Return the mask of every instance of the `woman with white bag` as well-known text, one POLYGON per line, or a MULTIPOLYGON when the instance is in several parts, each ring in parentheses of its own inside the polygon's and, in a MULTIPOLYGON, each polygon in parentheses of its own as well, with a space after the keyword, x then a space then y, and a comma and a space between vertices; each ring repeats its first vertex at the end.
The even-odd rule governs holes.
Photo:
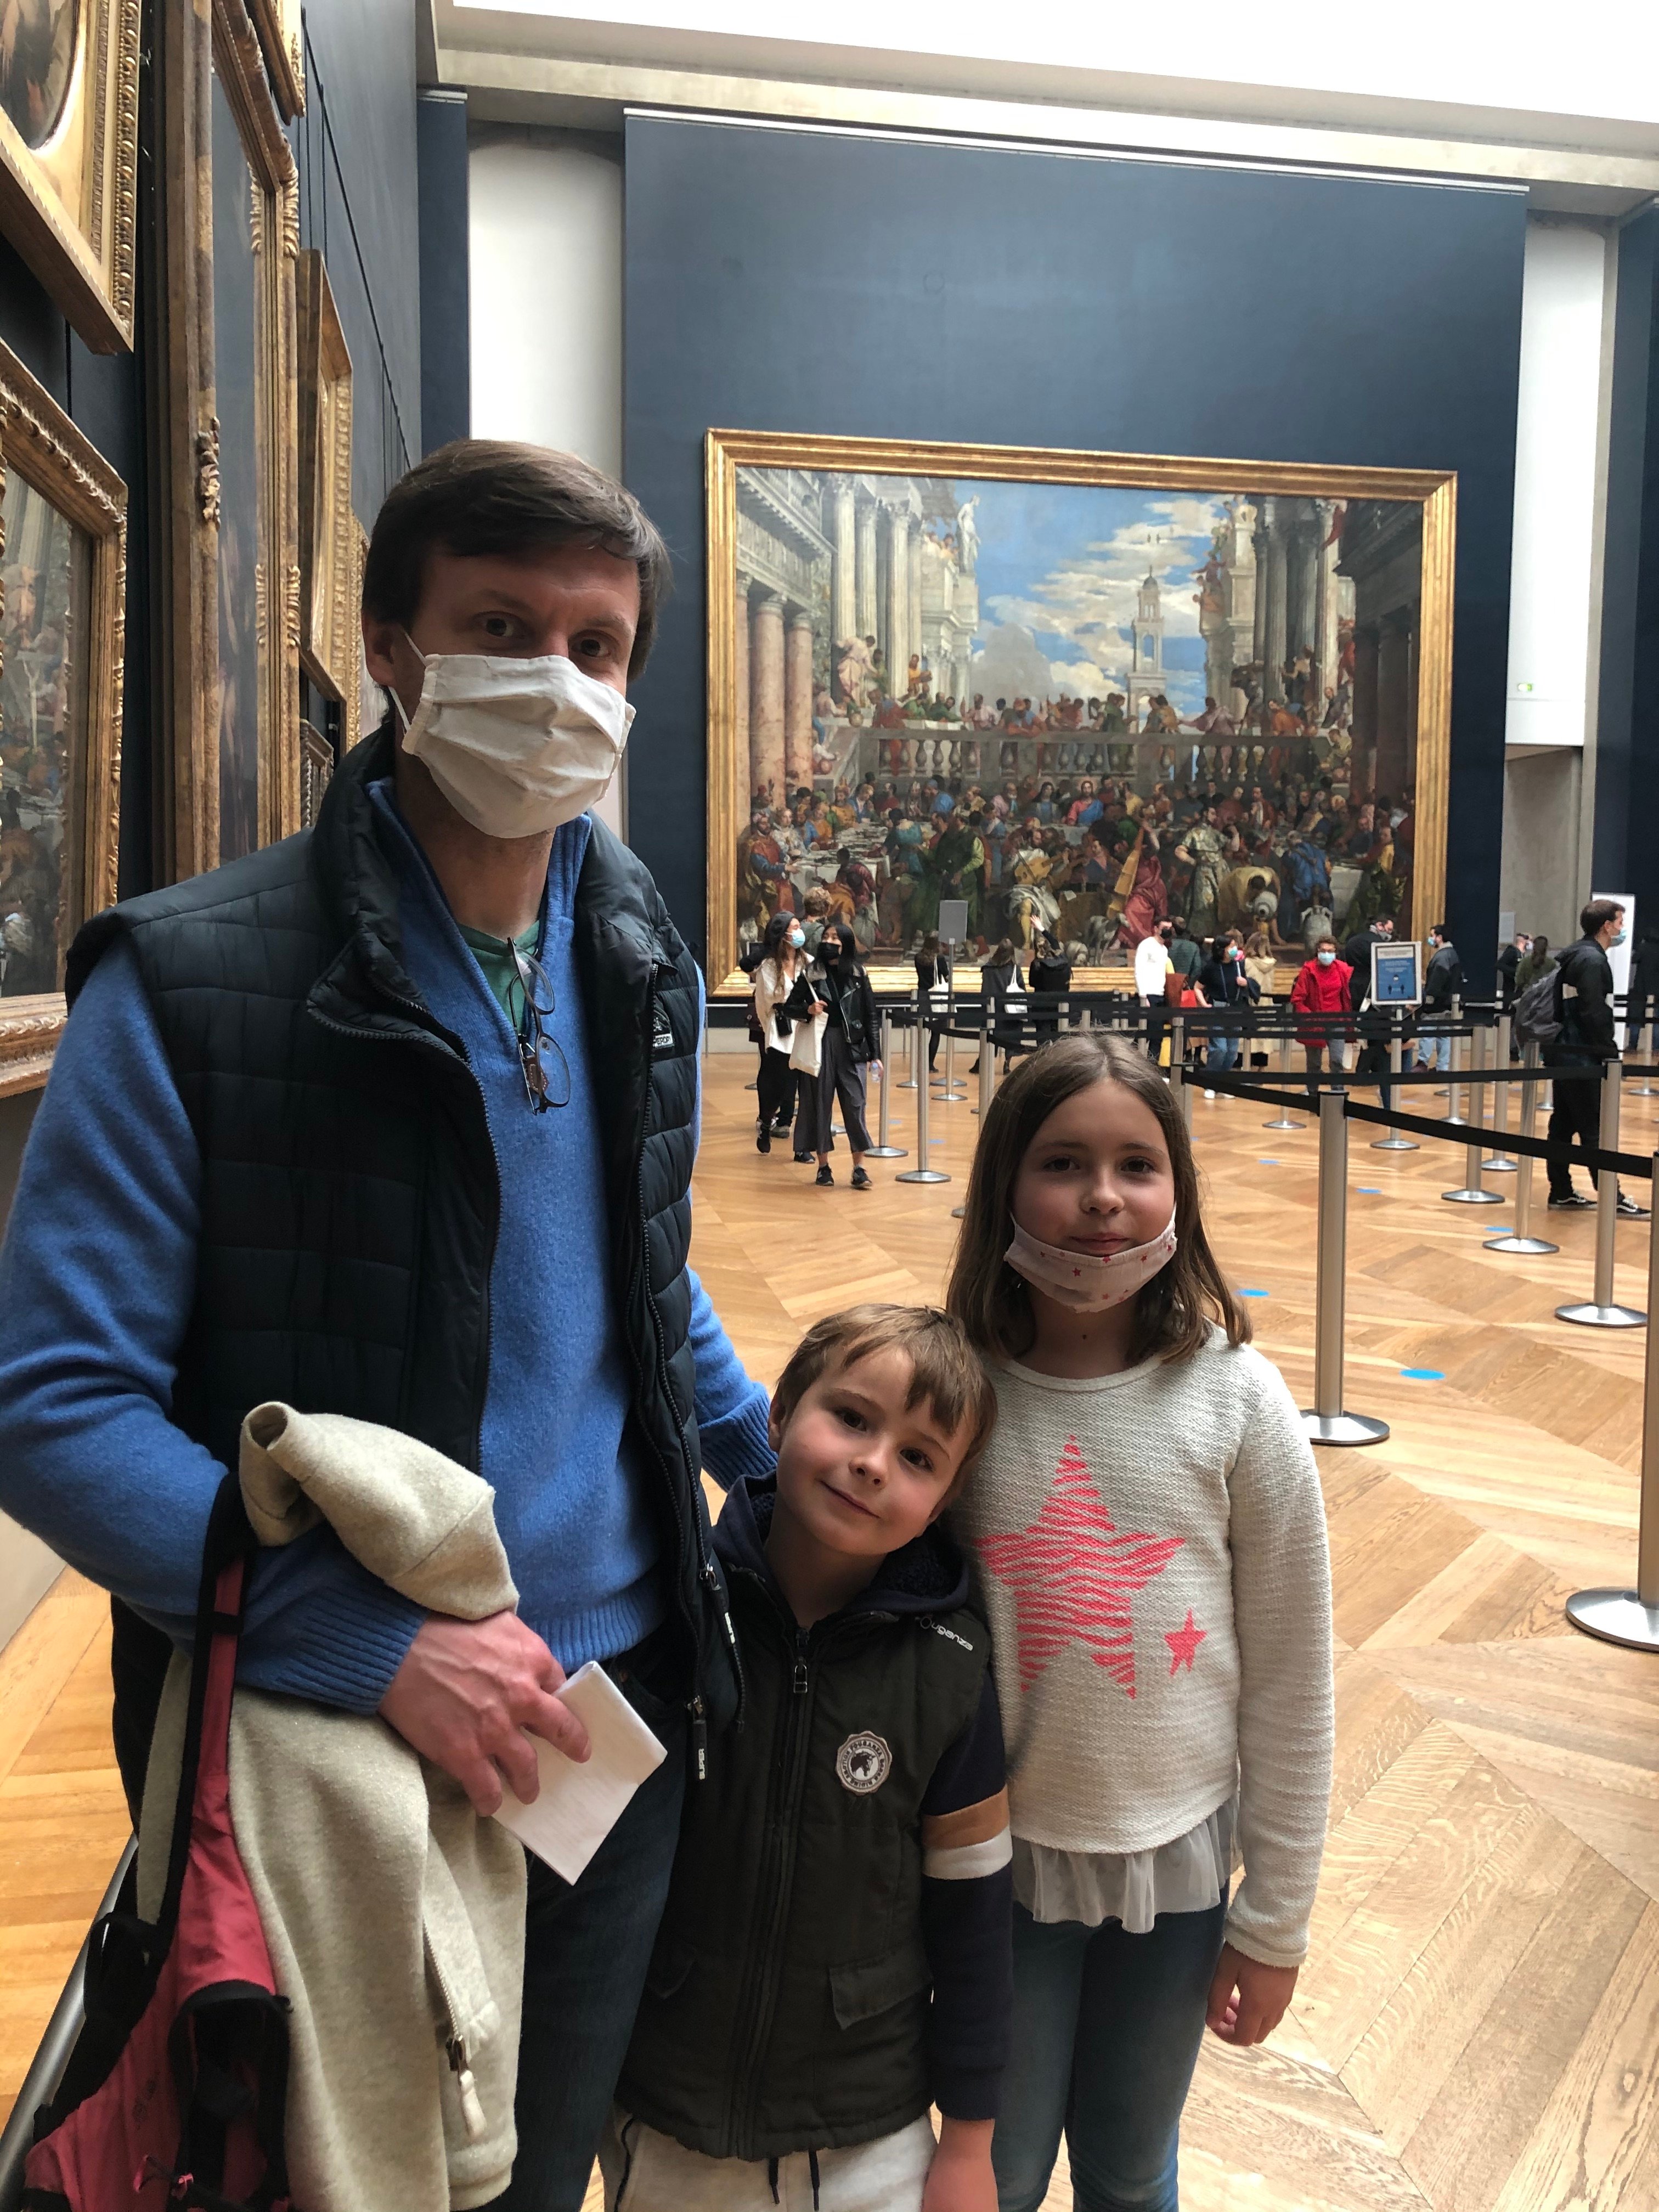
POLYGON ((861 1190, 872 1187, 863 1161, 871 1142, 863 1114, 867 1070, 878 1067, 879 1032, 872 994, 849 926, 831 923, 820 941, 818 957, 797 983, 787 1010, 798 1016, 792 1043, 792 1063, 802 1075, 796 1130, 796 1159, 812 1151, 818 1159, 817 1187, 834 1187, 830 1156, 834 1142, 831 1122, 837 1105, 853 1159, 852 1188, 861 1190), (817 1081, 810 1080, 805 1061, 811 1054, 817 1081))
POLYGON ((764 1042, 757 1084, 759 1121, 757 1149, 763 1154, 769 1153, 772 1136, 787 1133, 793 1112, 798 1084, 792 1054, 793 1023, 783 1008, 806 963, 804 928, 799 917, 787 911, 773 915, 767 927, 763 955, 754 971, 753 1011, 756 1024, 763 1034, 764 1042))

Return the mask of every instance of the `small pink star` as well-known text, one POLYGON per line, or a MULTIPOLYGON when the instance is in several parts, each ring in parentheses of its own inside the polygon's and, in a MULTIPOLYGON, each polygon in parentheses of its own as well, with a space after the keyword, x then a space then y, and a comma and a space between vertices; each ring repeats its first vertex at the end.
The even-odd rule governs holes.
POLYGON ((1183 1665, 1192 1672, 1197 1647, 1205 1638, 1208 1632, 1194 1628, 1192 1609, 1188 1607, 1183 1627, 1175 1632, 1166 1632, 1164 1638, 1173 1654, 1170 1673, 1172 1679, 1183 1665))

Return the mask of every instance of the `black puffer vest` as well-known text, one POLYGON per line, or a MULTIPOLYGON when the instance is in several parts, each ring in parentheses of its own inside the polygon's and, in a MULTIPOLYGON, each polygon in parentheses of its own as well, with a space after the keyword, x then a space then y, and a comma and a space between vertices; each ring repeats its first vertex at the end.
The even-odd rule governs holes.
POLYGON ((967 1604, 967 1567, 949 1538, 933 1529, 888 1560, 872 1586, 838 1614, 800 1631, 766 1571, 759 1525, 769 1517, 772 1489, 734 1486, 715 1532, 745 1658, 745 1723, 713 1749, 707 1786, 689 1799, 669 1895, 617 2098, 626 2111, 707 2156, 755 2160, 871 2141, 903 2127, 929 2108, 927 2027, 933 1984, 921 1933, 921 1804, 937 1765, 978 1712, 989 1655, 989 1631, 967 1604))
MULTIPOLYGON (((489 1276, 501 1198, 482 1095, 459 1041, 422 1004, 400 960, 397 878, 375 836, 368 783, 391 772, 392 741, 386 727, 347 756, 325 795, 316 828, 224 868, 109 909, 81 931, 69 957, 70 1002, 106 945, 124 933, 135 951, 202 1158, 202 1223, 195 1303, 179 1358, 173 1419, 228 1466, 246 1413, 270 1398, 397 1427, 476 1471, 489 1362, 489 1276)), ((688 1703, 696 1747, 736 1705, 735 1652, 700 1481, 687 1279, 698 1040, 698 974, 646 870, 606 829, 595 823, 577 889, 574 933, 605 1156, 617 1325, 632 1363, 634 1419, 659 1469, 665 1565, 689 1636, 688 1703)), ((127 1619, 117 1650, 139 1653, 146 1630, 127 1619)))

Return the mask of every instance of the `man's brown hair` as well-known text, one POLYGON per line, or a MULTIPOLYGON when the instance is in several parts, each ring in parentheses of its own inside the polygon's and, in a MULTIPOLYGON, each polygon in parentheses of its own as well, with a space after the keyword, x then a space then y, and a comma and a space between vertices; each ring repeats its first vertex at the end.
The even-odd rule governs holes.
POLYGON ((1020 1164, 1043 1124, 1067 1099, 1100 1082, 1117 1083, 1146 1105, 1157 1120, 1170 1161, 1175 1187, 1177 1247, 1173 1258, 1136 1293, 1133 1359, 1180 1360, 1207 1342, 1212 1324, 1219 1324, 1233 1346, 1249 1340, 1249 1314, 1227 1285, 1208 1243, 1201 1218, 1200 1183, 1188 1134, 1176 1097, 1146 1055, 1103 1030, 1063 1036, 1023 1062, 996 1091, 975 1152, 960 1234, 947 1287, 948 1309, 961 1320, 971 1341, 988 1357, 1018 1361, 1032 1346, 1036 1328, 1027 1285, 1006 1260, 1013 1230, 1012 1198, 1020 1164))
POLYGON ((951 1437, 967 1430, 968 1442, 947 1496, 955 1494, 981 1455, 995 1423, 997 1407, 994 1388, 961 1323, 942 1309, 872 1303, 855 1306, 823 1318, 809 1328, 785 1367, 772 1395, 772 1410, 781 1430, 787 1425, 805 1392, 833 1366, 844 1370, 872 1355, 892 1350, 902 1354, 912 1370, 907 1410, 927 1402, 940 1428, 951 1437))
POLYGON ((635 564, 639 577, 640 613, 628 670, 631 678, 642 670, 653 643, 659 605, 672 589, 672 568, 664 541, 636 500, 622 484, 575 455, 532 444, 463 438, 441 447, 408 471, 389 491, 375 521, 363 574, 362 605, 370 619, 410 624, 420 603, 428 556, 437 549, 458 556, 513 556, 568 543, 588 545, 635 564))

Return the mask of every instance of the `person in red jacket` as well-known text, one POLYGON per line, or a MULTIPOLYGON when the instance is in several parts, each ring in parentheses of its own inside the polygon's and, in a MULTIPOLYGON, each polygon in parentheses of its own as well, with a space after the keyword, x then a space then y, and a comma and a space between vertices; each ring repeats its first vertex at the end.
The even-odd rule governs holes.
MULTIPOLYGON (((1346 1059, 1342 1041, 1352 1033, 1346 1024, 1339 1029, 1329 1018, 1351 1013, 1350 988, 1353 969, 1340 958, 1334 939, 1328 936, 1318 939, 1313 955, 1301 968, 1291 989, 1291 1004, 1295 1014, 1319 1018, 1297 1023, 1297 1036, 1305 1051, 1308 1074, 1311 1078, 1319 1073, 1328 1042, 1333 1073, 1342 1072, 1346 1059)), ((1310 1080, 1309 1092, 1316 1103, 1317 1091, 1310 1080)))

